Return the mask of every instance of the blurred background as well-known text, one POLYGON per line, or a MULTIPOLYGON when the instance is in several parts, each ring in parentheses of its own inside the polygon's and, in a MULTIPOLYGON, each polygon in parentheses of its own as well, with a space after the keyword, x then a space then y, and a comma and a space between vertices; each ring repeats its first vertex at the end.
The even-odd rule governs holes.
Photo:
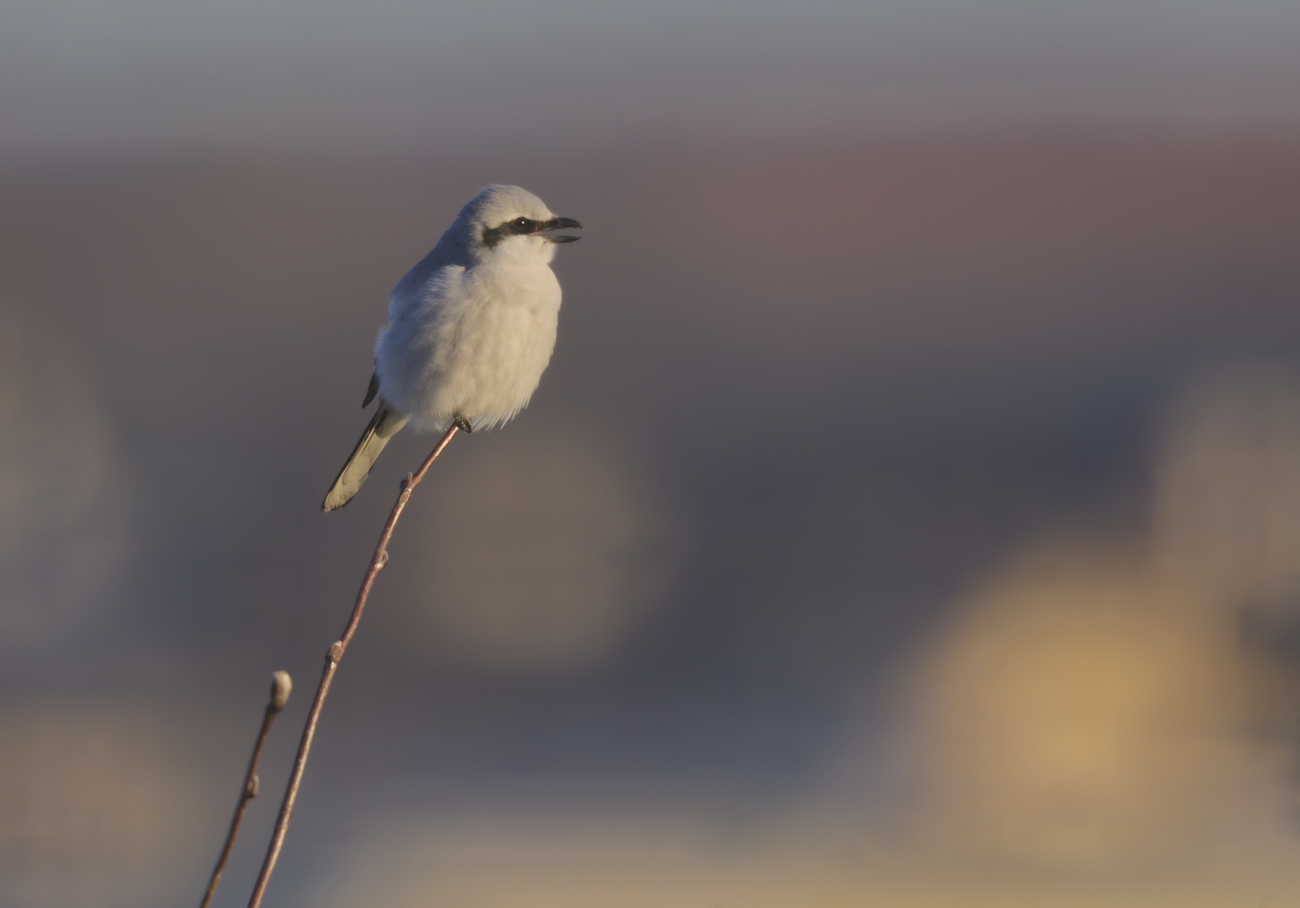
POLYGON ((318 502, 367 420, 360 408, 388 290, 483 184, 519 182, 588 228, 556 261, 565 296, 557 354, 531 407, 505 430, 458 439, 414 499, 329 702, 268 906, 630 906, 1274 906, 1300 900, 1296 776, 1300 694, 1300 6, 1279 0, 1097 2, 1006 0, 480 4, 7 0, 0 15, 0 904, 23 908, 197 904, 227 825, 273 670, 289 669, 298 688, 276 730, 218 905, 245 904, 324 652, 340 631, 399 478, 417 465, 433 440, 401 436, 348 510, 322 516, 318 502))

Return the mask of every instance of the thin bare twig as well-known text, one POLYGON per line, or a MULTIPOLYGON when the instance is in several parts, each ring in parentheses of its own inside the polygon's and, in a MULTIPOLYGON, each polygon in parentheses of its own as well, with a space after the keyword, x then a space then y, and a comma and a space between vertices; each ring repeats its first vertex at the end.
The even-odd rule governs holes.
POLYGON ((237 806, 224 845, 212 874, 200 908, 208 908, 217 889, 223 872, 230 855, 248 804, 258 794, 259 780, 256 772, 262 751, 275 717, 283 710, 292 689, 292 680, 286 671, 273 672, 270 699, 265 709, 263 720, 250 760, 237 806))
POLYGON ((415 474, 410 474, 402 481, 400 493, 384 527, 357 596, 351 615, 340 638, 328 649, 320 682, 306 721, 299 747, 268 850, 249 903, 249 908, 259 908, 282 847, 292 815, 302 777, 313 740, 318 719, 338 664, 355 633, 377 574, 388 562, 387 545, 412 492, 458 431, 454 424, 446 432, 415 474))

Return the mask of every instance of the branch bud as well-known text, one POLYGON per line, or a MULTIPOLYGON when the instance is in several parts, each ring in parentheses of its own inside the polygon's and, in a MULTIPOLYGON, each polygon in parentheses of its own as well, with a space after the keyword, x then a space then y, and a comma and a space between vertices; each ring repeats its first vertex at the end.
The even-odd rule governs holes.
POLYGON ((277 712, 283 709, 286 704, 292 689, 292 681, 290 675, 284 671, 278 671, 272 674, 271 698, 270 705, 277 712))

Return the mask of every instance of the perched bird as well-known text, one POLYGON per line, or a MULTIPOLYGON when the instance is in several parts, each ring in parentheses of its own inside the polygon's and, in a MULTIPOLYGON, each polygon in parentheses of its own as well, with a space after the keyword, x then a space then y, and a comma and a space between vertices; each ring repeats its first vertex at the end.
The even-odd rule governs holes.
POLYGON ((454 425, 466 432, 505 423, 527 405, 553 352, 562 291, 550 266, 557 245, 580 237, 559 231, 583 229, 577 220, 555 216, 537 196, 517 186, 492 184, 466 204, 429 254, 399 281, 389 296, 389 322, 380 332, 376 345, 375 370, 362 407, 378 397, 378 408, 324 500, 322 510, 329 511, 343 507, 359 489, 386 443, 409 422, 417 432, 441 432, 454 425))

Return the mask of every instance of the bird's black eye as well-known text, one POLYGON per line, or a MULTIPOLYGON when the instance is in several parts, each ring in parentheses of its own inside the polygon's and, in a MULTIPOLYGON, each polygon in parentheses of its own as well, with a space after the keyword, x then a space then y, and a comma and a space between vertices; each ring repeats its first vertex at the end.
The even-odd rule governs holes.
POLYGON ((519 217, 513 221, 513 226, 520 231, 526 231, 531 230, 533 223, 530 219, 523 217, 519 217))

